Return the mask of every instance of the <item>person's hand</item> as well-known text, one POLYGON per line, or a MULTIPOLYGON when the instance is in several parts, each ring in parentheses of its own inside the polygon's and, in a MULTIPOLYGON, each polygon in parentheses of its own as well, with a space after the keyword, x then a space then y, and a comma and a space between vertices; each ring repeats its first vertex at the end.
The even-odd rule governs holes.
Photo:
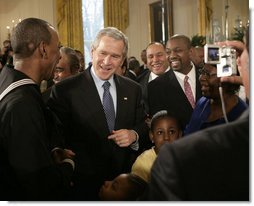
POLYGON ((65 149, 57 148, 53 150, 52 153, 52 157, 55 163, 58 164, 63 163, 61 162, 65 159, 73 159, 75 155, 76 154, 72 151, 68 149, 65 149))
POLYGON ((224 76, 226 77, 221 77, 220 80, 222 82, 230 82, 228 83, 243 85, 243 81, 241 76, 224 76))
POLYGON ((242 84, 244 85, 246 93, 246 96, 249 97, 249 54, 247 48, 245 44, 239 41, 226 41, 224 42, 217 42, 216 44, 222 47, 223 46, 229 46, 235 49, 236 49, 237 55, 237 62, 238 68, 240 75, 240 77, 233 76, 229 77, 225 77, 221 78, 221 81, 226 82, 232 82, 242 84))
POLYGON ((133 143, 137 140, 137 136, 135 132, 134 131, 134 130, 121 129, 119 130, 113 130, 111 135, 107 137, 109 138, 107 139, 111 139, 120 147, 127 147, 133 143))

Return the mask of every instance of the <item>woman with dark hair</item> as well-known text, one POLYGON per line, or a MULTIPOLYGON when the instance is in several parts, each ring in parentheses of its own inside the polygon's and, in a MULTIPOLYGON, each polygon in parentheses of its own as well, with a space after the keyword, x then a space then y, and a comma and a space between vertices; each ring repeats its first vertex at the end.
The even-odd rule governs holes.
POLYGON ((209 64, 205 64, 204 68, 200 70, 200 75, 199 79, 201 84, 201 88, 203 97, 200 98, 195 107, 193 111, 191 119, 189 123, 186 127, 184 131, 184 135, 186 135, 203 129, 209 127, 233 121, 238 118, 247 107, 246 103, 238 97, 237 92, 239 91, 240 85, 238 84, 227 83, 227 82, 220 83, 220 79, 217 75, 217 70, 216 65, 209 64), (222 103, 219 91, 219 88, 220 84, 222 88, 223 100, 225 105, 225 109, 226 117, 224 117, 222 106, 222 103))

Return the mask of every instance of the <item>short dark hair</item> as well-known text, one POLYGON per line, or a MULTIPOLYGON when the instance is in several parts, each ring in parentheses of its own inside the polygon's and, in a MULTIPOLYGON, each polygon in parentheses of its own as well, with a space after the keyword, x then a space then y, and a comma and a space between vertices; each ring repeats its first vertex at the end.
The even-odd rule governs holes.
POLYGON ((158 120, 165 118, 170 118, 175 120, 178 128, 181 130, 182 130, 182 125, 179 119, 176 118, 175 115, 166 110, 161 110, 159 111, 153 115, 152 119, 151 120, 150 127, 151 131, 153 131, 156 123, 158 122, 158 120))
POLYGON ((51 39, 51 34, 48 27, 52 26, 47 22, 41 19, 35 18, 27 18, 22 21, 15 27, 11 37, 11 42, 15 58, 18 59, 26 58, 31 56, 42 41, 43 41, 48 44, 50 43, 51 39))
POLYGON ((130 200, 137 200, 144 192, 147 186, 147 183, 140 177, 134 174, 130 173, 129 173, 127 177, 128 181, 130 184, 132 188, 129 192, 128 195, 127 199, 130 200))
POLYGON ((165 50, 166 48, 166 46, 160 42, 159 42, 153 41, 155 42, 151 42, 147 45, 146 49, 143 50, 147 51, 148 48, 152 45, 156 44, 157 45, 161 45, 165 50))
POLYGON ((188 49, 190 49, 192 47, 190 38, 187 36, 180 34, 176 34, 172 36, 171 36, 169 40, 168 41, 168 42, 175 39, 182 39, 185 43, 188 49))
POLYGON ((131 59, 128 63, 128 69, 130 70, 134 70, 132 71, 139 69, 140 65, 139 61, 136 59, 131 59))

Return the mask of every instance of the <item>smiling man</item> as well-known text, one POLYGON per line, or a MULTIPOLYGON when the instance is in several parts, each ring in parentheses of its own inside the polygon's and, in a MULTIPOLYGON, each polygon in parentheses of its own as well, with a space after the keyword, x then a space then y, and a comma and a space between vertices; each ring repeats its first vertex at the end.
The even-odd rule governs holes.
POLYGON ((147 66, 149 69, 149 71, 144 73, 138 77, 138 81, 140 84, 142 88, 142 92, 145 110, 147 114, 149 114, 149 110, 147 93, 147 89, 148 83, 164 73, 169 70, 169 66, 167 56, 166 49, 164 45, 162 43, 158 42, 153 42, 148 45, 146 49, 147 61, 147 66))
POLYGON ((53 111, 54 110, 63 124, 65 140, 67 144, 76 154, 77 165, 76 172, 73 179, 74 187, 70 199, 73 200, 98 200, 98 192, 100 187, 105 180, 112 179, 122 173, 129 172, 138 149, 142 148, 143 139, 146 135, 148 131, 144 121, 145 117, 141 101, 142 95, 140 86, 136 83, 128 79, 114 74, 118 67, 122 65, 128 53, 128 41, 126 36, 120 31, 113 27, 109 27, 101 30, 96 37, 91 47, 92 59, 92 65, 82 73, 60 82, 53 87, 49 105, 53 111), (104 88, 106 84, 110 88, 104 88))
POLYGON ((191 41, 187 36, 183 35, 174 35, 167 41, 166 47, 169 63, 171 69, 167 72, 158 77, 152 81, 148 85, 148 103, 149 107, 150 115, 152 115, 161 110, 167 110, 174 114, 181 123, 183 128, 189 121, 196 101, 201 97, 201 93, 200 84, 198 78, 197 72, 194 65, 191 61, 190 57, 192 52, 191 41), (189 100, 187 93, 192 95, 192 99, 189 100))

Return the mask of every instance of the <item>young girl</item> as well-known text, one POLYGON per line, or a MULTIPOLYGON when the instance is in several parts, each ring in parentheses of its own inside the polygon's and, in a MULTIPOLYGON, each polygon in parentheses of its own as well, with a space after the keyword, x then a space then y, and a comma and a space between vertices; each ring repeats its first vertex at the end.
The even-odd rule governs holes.
POLYGON ((121 174, 111 181, 105 181, 104 186, 103 184, 99 192, 99 196, 100 200, 105 201, 132 201, 137 200, 138 197, 143 193, 145 189, 147 184, 144 180, 137 176, 133 174, 129 173, 125 174, 121 174))
POLYGON ((182 135, 182 130, 180 124, 180 123, 176 118, 169 114, 166 110, 163 110, 158 112, 152 117, 150 127, 149 135, 151 140, 154 144, 154 146, 150 149, 145 151, 140 155, 137 158, 132 167, 131 173, 136 175, 140 177, 147 182, 149 181, 150 171, 154 161, 155 160, 160 149, 163 144, 167 143, 171 143, 176 140, 180 138, 182 135))
POLYGON ((150 136, 152 142, 154 142, 154 146, 150 149, 145 151, 137 158, 132 167, 131 173, 125 174, 121 174, 111 181, 106 181, 100 190, 99 194, 100 200, 117 201, 126 201, 137 200, 143 193, 147 185, 149 179, 150 173, 151 168, 156 157, 161 147, 165 143, 170 143, 174 141, 182 136, 182 131, 180 127, 180 123, 172 116, 166 111, 162 110, 154 115, 151 120, 149 136, 150 136))

